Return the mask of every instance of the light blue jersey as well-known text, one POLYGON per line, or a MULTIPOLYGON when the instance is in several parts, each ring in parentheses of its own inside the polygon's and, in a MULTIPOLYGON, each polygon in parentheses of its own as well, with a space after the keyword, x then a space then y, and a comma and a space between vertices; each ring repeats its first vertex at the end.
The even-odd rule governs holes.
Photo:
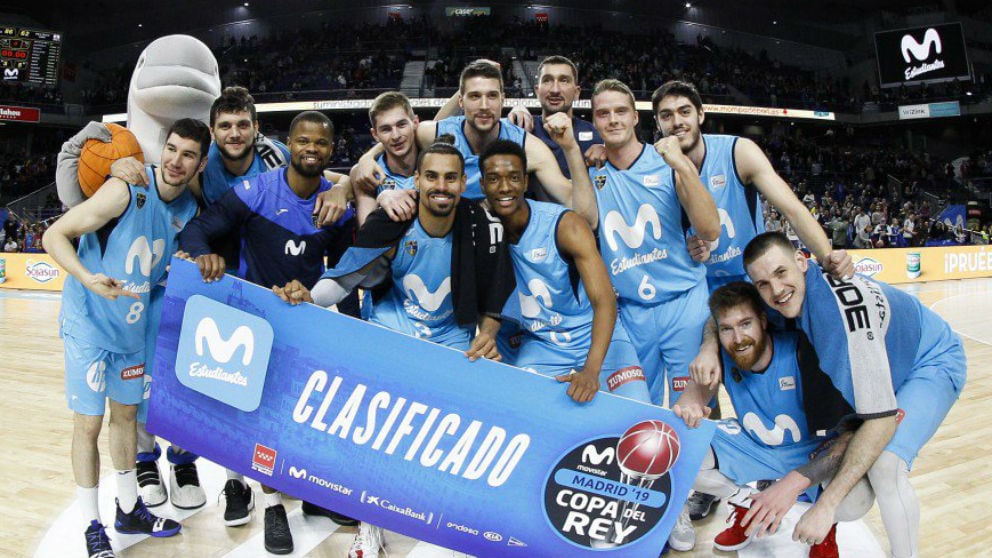
POLYGON ((385 152, 376 159, 377 164, 384 170, 385 176, 375 192, 377 196, 386 190, 410 190, 415 189, 415 178, 413 175, 409 176, 404 176, 390 169, 388 165, 385 152))
POLYGON ((392 277, 389 292, 374 304, 370 321, 396 331, 458 349, 467 350, 475 328, 459 326, 456 322, 451 291, 451 265, 452 237, 451 233, 440 238, 430 237, 416 219, 397 246, 396 253, 391 263, 392 277))
MULTIPOLYGON (((454 116, 437 121, 437 128, 436 135, 451 134, 455 139, 455 146, 462 154, 465 160, 465 172, 467 180, 466 189, 462 197, 466 199, 477 200, 485 197, 480 185, 481 171, 479 167, 479 154, 474 152, 465 134, 464 129, 467 124, 464 116, 454 116)), ((498 125, 499 129, 498 139, 511 141, 524 147, 527 135, 525 130, 513 124, 506 118, 501 118, 498 125)))
POLYGON ((711 255, 705 265, 711 293, 718 286, 736 280, 747 280, 743 264, 742 253, 747 244, 758 234, 765 231, 757 189, 752 185, 743 183, 739 177, 734 156, 734 151, 738 136, 702 134, 701 138, 705 145, 705 154, 700 174, 701 181, 713 197, 720 217, 721 231, 720 239, 711 243, 711 255))
POLYGON ((216 143, 211 143, 208 153, 208 160, 200 179, 204 201, 209 205, 214 203, 235 186, 240 185, 245 178, 250 178, 268 171, 286 166, 290 158, 289 150, 282 142, 259 135, 256 140, 254 157, 249 169, 242 175, 236 176, 230 173, 226 168, 216 143))
POLYGON ((888 448, 910 464, 922 445, 932 436, 965 385, 967 365, 961 341, 945 321, 910 294, 857 274, 849 281, 835 279, 810 260, 805 278, 806 292, 798 322, 815 348, 821 367, 842 395, 859 415, 868 418, 897 414, 902 420, 888 448))
POLYGON ((629 169, 620 170, 608 163, 601 169, 590 168, 590 177, 594 185, 599 211, 599 227, 600 249, 621 303, 634 303, 650 306, 665 302, 691 289, 705 280, 705 266, 690 259, 683 223, 684 212, 676 192, 674 171, 651 146, 643 145, 641 154, 629 169))
POLYGON ((196 201, 188 190, 171 202, 166 203, 160 198, 153 167, 148 166, 149 188, 129 186, 130 200, 122 215, 98 231, 85 234, 79 240, 78 257, 90 272, 103 274, 122 282, 124 290, 137 294, 141 298, 120 297, 112 301, 91 292, 72 276, 67 279, 64 287, 61 326, 62 334, 96 347, 117 353, 131 353, 144 349, 151 288, 164 277, 169 258, 178 246, 177 236, 187 222, 195 216, 197 208, 196 201))

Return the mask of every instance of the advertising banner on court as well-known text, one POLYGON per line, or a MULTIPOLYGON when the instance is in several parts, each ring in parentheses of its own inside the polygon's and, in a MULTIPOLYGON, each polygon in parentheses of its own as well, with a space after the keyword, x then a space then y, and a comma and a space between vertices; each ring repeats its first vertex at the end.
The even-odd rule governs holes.
POLYGON ((625 558, 657 558, 679 514, 714 431, 711 421, 692 431, 667 410, 603 393, 584 406, 573 402, 556 380, 490 361, 469 362, 463 353, 309 305, 288 306, 268 290, 228 276, 216 283, 204 284, 194 263, 172 259, 153 372, 148 429, 170 441, 279 490, 399 533, 481 557, 548 557, 621 556, 625 558))
POLYGON ((992 246, 963 246, 879 249, 869 250, 849 250, 856 272, 890 284, 986 277, 992 277, 992 246))
POLYGON ((0 288, 61 291, 67 274, 47 253, 10 253, 0 252, 0 270, 3 270, 0 281, 0 288))

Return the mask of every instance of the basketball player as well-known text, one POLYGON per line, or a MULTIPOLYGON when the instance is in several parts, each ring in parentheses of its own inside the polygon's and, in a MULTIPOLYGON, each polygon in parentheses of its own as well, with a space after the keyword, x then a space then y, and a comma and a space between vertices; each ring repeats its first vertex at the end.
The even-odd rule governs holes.
POLYGON ((907 472, 919 450, 934 433, 963 388, 966 377, 966 362, 962 344, 948 324, 914 297, 890 286, 856 274, 850 281, 834 279, 817 264, 806 259, 782 233, 769 233, 759 235, 744 249, 744 266, 766 304, 786 319, 794 319, 816 349, 821 367, 864 422, 852 439, 837 474, 812 508, 805 513, 796 527, 794 538, 812 544, 820 543, 828 533, 838 505, 855 484, 866 473, 875 492, 894 558, 917 556, 919 525, 919 506, 907 472))
MULTIPOLYGON (((527 109, 522 107, 514 108, 509 115, 510 120, 536 136, 552 150, 562 172, 568 179, 572 177, 562 150, 549 136, 543 125, 551 115, 559 112, 564 113, 571 119, 574 136, 584 154, 588 153, 592 146, 602 144, 602 140, 592 123, 574 116, 572 107, 575 100, 579 98, 580 90, 577 67, 571 60, 563 56, 555 55, 544 58, 538 68, 537 83, 534 87, 535 93, 541 106, 541 115, 533 117, 527 109)), ((537 200, 550 201, 539 181, 530 181, 530 191, 537 200)))
POLYGON ((845 250, 833 250, 823 230, 784 180, 777 174, 760 147, 749 139, 733 136, 700 133, 705 117, 701 98, 695 86, 689 82, 674 80, 661 85, 652 95, 652 106, 658 128, 663 137, 676 136, 682 150, 695 166, 703 183, 715 200, 721 220, 721 232, 718 241, 711 244, 711 253, 706 262, 708 288, 711 293, 722 284, 746 279, 741 256, 743 249, 752 238, 764 231, 764 222, 759 197, 759 193, 787 218, 803 242, 826 268, 838 277, 851 276, 854 271, 852 260, 845 250))
MULTIPOLYGON (((690 250, 706 263, 707 284, 711 294, 722 284, 746 279, 741 256, 743 249, 754 236, 765 231, 759 193, 786 216, 802 240, 838 278, 853 275, 853 262, 844 250, 833 251, 823 230, 784 180, 779 177, 760 148, 750 139, 726 135, 702 134, 701 127, 705 120, 701 97, 693 83, 675 80, 664 84, 652 94, 652 105, 658 129, 664 137, 675 136, 683 152, 692 161, 700 175, 700 180, 714 198, 721 221, 720 238, 706 246, 693 235, 689 240, 690 250)), ((718 502, 712 495, 694 492, 689 500, 691 519, 698 520, 706 517, 718 502)), ((708 381, 711 386, 718 386, 720 370, 711 362, 708 381)))
POLYGON ((359 226, 364 223, 366 218, 377 206, 381 206, 392 220, 403 221, 413 218, 417 204, 414 180, 418 151, 416 143, 416 131, 419 121, 413 110, 407 97, 400 92, 390 91, 381 94, 373 100, 369 113, 372 137, 383 146, 384 152, 376 158, 376 164, 384 171, 384 177, 372 194, 360 187, 355 190, 356 212, 359 226))
POLYGON ((144 394, 145 344, 150 290, 166 275, 166 256, 175 251, 177 233, 195 214, 198 206, 186 186, 205 165, 210 130, 198 120, 180 119, 169 129, 159 168, 147 167, 151 189, 137 187, 112 178, 91 198, 74 207, 50 227, 44 237, 44 249, 71 275, 64 287, 61 332, 65 343, 67 399, 74 414, 72 463, 82 515, 88 527, 84 530, 89 558, 112 558, 114 554, 98 513, 99 453, 97 443, 105 409, 105 399, 110 398, 110 448, 117 481, 118 494, 115 527, 119 533, 141 533, 159 537, 173 536, 182 528, 177 522, 152 515, 138 495, 135 469, 137 405, 144 394), (71 241, 80 237, 78 254, 71 241))
MULTIPOLYGON (((500 234, 490 237, 487 217, 478 205, 460 199, 465 187, 464 158, 452 144, 437 142, 422 151, 415 175, 416 186, 419 192, 417 217, 408 223, 393 223, 380 207, 360 229, 356 245, 348 251, 337 268, 328 271, 311 291, 297 281, 275 291, 285 300, 294 303, 305 301, 328 307, 335 304, 358 284, 369 289, 383 284, 387 292, 375 301, 369 321, 402 333, 461 350, 472 360, 482 357, 499 360, 494 339, 499 326, 498 316, 509 290, 501 287, 483 260, 506 257, 500 234), (480 226, 486 236, 477 243, 475 265, 468 265, 464 272, 452 268, 453 252, 462 252, 459 243, 476 243, 470 234, 480 226), (464 297, 455 299, 453 286, 459 281, 466 291, 472 274, 475 281, 476 300, 468 303, 464 297)), ((377 558, 383 546, 382 529, 363 522, 349 552, 349 558, 377 558)))
MULTIPOLYGON (((723 381, 738 418, 720 421, 694 488, 731 500, 733 525, 715 537, 714 546, 721 551, 734 551, 747 546, 759 530, 746 533, 748 508, 753 506, 755 514, 770 513, 775 517, 768 531, 773 533, 798 496, 806 491, 815 500, 817 484, 828 480, 836 470, 851 433, 829 441, 833 443, 820 460, 810 461, 810 457, 826 439, 817 436, 807 419, 807 380, 810 374, 820 374, 812 349, 800 342, 799 332, 770 332, 764 306, 758 291, 749 282, 737 281, 720 286, 710 297, 709 307, 717 326, 723 364, 723 381), (760 495, 746 484, 763 479, 781 479, 760 495)), ((868 511, 872 502, 867 482, 863 482, 860 490, 849 494, 824 540, 810 549, 810 556, 816 558, 837 557, 836 522, 855 520, 868 511)), ((692 429, 711 412, 708 403, 715 397, 718 386, 703 385, 690 380, 673 410, 692 429)))
MULTIPOLYGON (((563 176, 551 151, 531 134, 500 117, 504 99, 502 75, 498 67, 488 61, 477 61, 465 67, 460 77, 460 104, 465 116, 450 117, 442 120, 421 122, 417 128, 416 136, 418 146, 425 147, 441 135, 450 134, 455 138, 455 146, 464 156, 467 179, 465 199, 478 200, 484 198, 480 185, 480 171, 478 165, 478 154, 497 139, 511 140, 524 147, 528 158, 528 172, 534 172, 554 201, 574 209, 585 218, 590 219, 594 205, 589 188, 577 188, 578 197, 573 197, 572 182, 563 176)), ((373 192, 385 175, 384 170, 374 162, 384 148, 376 145, 360 159, 351 174, 355 186, 373 192)), ((565 155, 570 168, 583 169, 572 173, 577 182, 587 181, 582 155, 577 146, 565 155)), ((547 126, 561 129, 569 118, 564 115, 546 122, 547 126)))
MULTIPOLYGON (((324 114, 309 110, 296 116, 290 126, 289 146, 290 164, 288 168, 270 171, 244 181, 223 196, 183 230, 179 245, 198 265, 205 281, 221 279, 227 267, 224 258, 212 249, 217 241, 237 232, 242 240, 237 274, 244 279, 263 286, 283 285, 295 279, 311 287, 324 271, 324 257, 336 262, 340 254, 337 250, 342 236, 350 238, 352 219, 348 213, 333 227, 316 227, 313 216, 317 195, 333 187, 321 174, 333 151, 333 124, 324 114)), ((265 548, 276 554, 287 554, 293 551, 293 540, 279 493, 263 485, 265 496, 265 548)), ((234 516, 225 513, 225 524, 232 526, 248 523, 248 512, 253 506, 253 494, 239 474, 230 472, 224 495, 230 500, 234 498, 243 514, 234 516)), ((304 502, 304 513, 328 515, 326 510, 304 502)))
MULTIPOLYGON (((567 394, 579 403, 589 402, 600 389, 650 403, 645 377, 626 332, 616 318, 616 298, 588 223, 576 214, 556 204, 527 200, 526 153, 516 143, 500 140, 490 145, 480 157, 483 187, 492 213, 501 219, 514 267, 519 296, 506 304, 518 305, 524 333, 514 365, 536 371, 570 384, 567 394)), ((554 139, 563 143, 575 140, 570 129, 564 129, 554 139)))

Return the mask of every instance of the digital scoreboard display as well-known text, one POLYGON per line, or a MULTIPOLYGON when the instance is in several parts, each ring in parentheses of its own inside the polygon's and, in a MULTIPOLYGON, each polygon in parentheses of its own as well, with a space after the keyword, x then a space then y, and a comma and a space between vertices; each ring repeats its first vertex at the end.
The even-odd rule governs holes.
POLYGON ((55 86, 58 82, 60 57, 62 44, 62 33, 7 26, 0 26, 0 67, 3 81, 16 81, 55 86))

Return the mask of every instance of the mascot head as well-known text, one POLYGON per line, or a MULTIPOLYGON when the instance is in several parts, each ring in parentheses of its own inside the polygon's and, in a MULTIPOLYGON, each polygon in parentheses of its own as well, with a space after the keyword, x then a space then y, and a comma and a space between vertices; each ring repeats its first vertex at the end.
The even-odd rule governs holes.
POLYGON ((221 94, 221 88, 218 64, 210 49, 196 38, 185 35, 169 35, 157 39, 148 45, 140 55, 131 79, 128 96, 127 127, 136 136, 148 163, 159 164, 167 130, 177 120, 190 117, 208 123, 211 104, 221 94))

